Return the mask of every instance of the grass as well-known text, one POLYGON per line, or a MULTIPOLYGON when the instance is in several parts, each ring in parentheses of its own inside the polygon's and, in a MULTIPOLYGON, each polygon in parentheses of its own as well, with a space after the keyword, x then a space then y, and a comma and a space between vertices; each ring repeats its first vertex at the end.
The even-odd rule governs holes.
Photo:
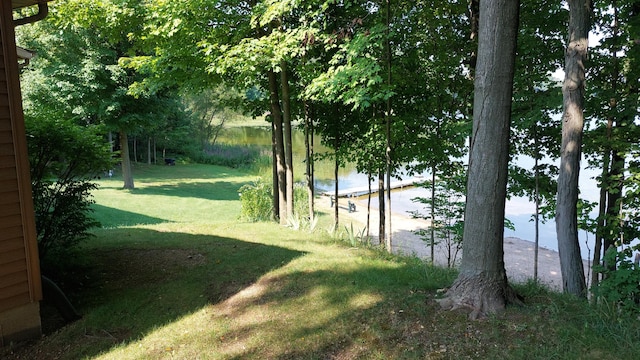
MULTIPOLYGON (((82 319, 58 329, 51 328, 41 340, 0 350, 1 359, 396 359, 634 359, 640 351, 640 328, 636 320, 624 320, 574 299, 530 284, 517 287, 526 298, 526 306, 507 309, 504 313, 481 321, 469 321, 463 313, 440 311, 433 300, 438 289, 448 286, 456 276, 454 271, 431 267, 416 258, 392 256, 371 248, 354 248, 346 241, 337 241, 324 231, 332 217, 321 214, 317 232, 295 231, 272 223, 246 223, 239 220, 238 188, 254 179, 250 173, 215 166, 179 165, 174 167, 140 166, 135 169, 136 190, 122 191, 120 179, 101 180, 101 188, 95 193, 97 218, 106 226, 95 231, 96 238, 82 247, 70 280, 61 282, 73 302, 84 315, 82 319)), ((55 322, 55 313, 43 305, 44 323, 55 322)))

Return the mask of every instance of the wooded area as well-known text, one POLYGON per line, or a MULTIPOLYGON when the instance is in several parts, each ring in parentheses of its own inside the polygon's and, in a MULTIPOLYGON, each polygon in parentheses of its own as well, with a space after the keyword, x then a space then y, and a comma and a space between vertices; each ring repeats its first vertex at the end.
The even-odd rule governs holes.
MULTIPOLYGON (((535 222, 556 219, 565 291, 581 297, 588 296, 576 234, 581 228, 597 235, 593 263, 602 265, 606 250, 613 250, 604 269, 593 271, 592 286, 614 276, 621 263, 630 263, 634 248, 626 245, 638 238, 640 177, 638 156, 638 55, 640 40, 640 1, 618 0, 593 4, 587 0, 522 2, 490 0, 440 1, 255 0, 247 1, 124 1, 58 0, 52 3, 48 19, 19 30, 18 44, 39 54, 22 73, 26 117, 34 122, 49 118, 71 119, 79 126, 104 126, 104 134, 119 134, 125 188, 135 187, 129 167, 129 136, 147 140, 166 150, 184 151, 186 139, 198 139, 197 151, 203 151, 210 139, 201 135, 213 126, 208 112, 232 108, 266 120, 273 128, 273 207, 275 217, 284 225, 294 214, 291 128, 301 123, 309 137, 318 133, 331 149, 336 168, 353 161, 360 172, 379 179, 380 241, 390 250, 392 241, 390 182, 401 170, 432 173, 431 218, 435 220, 436 181, 453 184, 459 176, 468 176, 461 273, 449 294, 450 305, 465 303, 476 316, 495 311, 517 298, 509 290, 502 257, 505 197, 526 196, 536 203, 535 222), (601 191, 599 205, 579 200, 578 181, 580 160, 603 173, 597 180, 601 191), (516 164, 519 157, 533 158, 536 166, 524 170, 516 164), (598 40, 587 50, 587 34, 598 40), (193 105, 211 101, 207 111, 193 105), (552 76, 564 69, 563 82, 552 76), (584 210, 598 207, 597 216, 584 210)), ((313 194, 313 150, 306 161, 309 193, 313 194)), ((311 202, 308 217, 314 216, 311 202)))

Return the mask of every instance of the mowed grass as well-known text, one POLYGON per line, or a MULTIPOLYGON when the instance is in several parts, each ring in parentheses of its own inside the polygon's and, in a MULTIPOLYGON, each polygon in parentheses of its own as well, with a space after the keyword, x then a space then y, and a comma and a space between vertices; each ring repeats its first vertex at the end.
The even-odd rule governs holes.
POLYGON ((121 190, 121 179, 103 179, 96 194, 96 216, 105 227, 95 231, 96 237, 82 247, 75 274, 79 278, 67 292, 84 317, 26 345, 5 348, 0 354, 3 359, 481 359, 633 359, 640 353, 640 330, 637 319, 622 319, 576 300, 532 285, 517 288, 526 298, 526 306, 510 308, 502 314, 479 321, 469 321, 464 313, 440 311, 433 300, 439 289, 449 286, 457 274, 453 271, 427 266, 417 258, 393 256, 372 248, 354 248, 328 234, 331 216, 323 215, 315 232, 297 231, 271 223, 247 223, 239 220, 240 206, 236 189, 255 179, 250 173, 215 166, 179 165, 174 167, 138 165, 135 170, 136 190, 121 190))

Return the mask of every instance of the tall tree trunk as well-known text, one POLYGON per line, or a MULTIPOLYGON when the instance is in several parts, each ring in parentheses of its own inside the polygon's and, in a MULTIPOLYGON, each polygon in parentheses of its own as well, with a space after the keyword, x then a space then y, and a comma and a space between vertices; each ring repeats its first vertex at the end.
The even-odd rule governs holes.
POLYGON ((430 249, 431 263, 435 265, 435 231, 436 233, 435 224, 435 204, 436 188, 435 184, 436 180, 436 168, 433 164, 431 168, 432 173, 431 190, 431 198, 430 211, 431 215, 430 234, 430 249))
POLYGON ((286 188, 286 193, 285 195, 287 203, 286 210, 287 220, 293 217, 294 207, 294 182, 293 163, 292 140, 292 127, 291 123, 292 119, 290 101, 290 91, 287 66, 287 62, 283 60, 280 64, 281 66, 281 79, 282 97, 283 119, 283 133, 285 154, 286 188))
POLYGON ((133 152, 134 156, 133 156, 135 164, 136 163, 138 162, 137 151, 137 139, 134 135, 133 139, 132 144, 133 142, 133 152))
POLYGON ((578 187, 584 118, 583 110, 584 105, 585 62, 587 57, 588 39, 591 10, 589 0, 569 0, 570 17, 569 22, 569 35, 568 44, 565 55, 565 76, 562 90, 563 96, 563 110, 562 125, 561 160, 558 181, 556 216, 556 227, 561 270, 563 282, 563 291, 579 297, 586 297, 586 287, 583 264, 578 239, 577 216, 578 187))
MULTIPOLYGON (((392 167, 391 150, 391 126, 392 116, 391 97, 388 97, 386 101, 385 121, 386 125, 386 150, 385 148, 386 176, 387 189, 386 194, 386 218, 388 222, 385 247, 388 252, 392 252, 392 227, 391 204, 391 171, 392 167)), ((392 61, 390 33, 391 15, 391 9, 390 0, 386 0, 386 33, 385 46, 387 74, 387 86, 391 89, 392 81, 392 68, 391 70, 392 61)))
POLYGON ((366 235, 368 240, 370 236, 370 224, 371 206, 372 190, 372 186, 371 184, 373 180, 372 174, 371 174, 370 170, 368 170, 367 174, 368 184, 367 203, 367 207, 366 228, 366 235))
POLYGON ((479 41, 475 85, 472 140, 470 144, 466 206, 463 239, 463 252, 459 275, 440 304, 444 308, 467 308, 471 319, 502 310, 510 301, 519 301, 508 283, 504 263, 504 220, 509 153, 509 139, 512 91, 519 8, 519 2, 511 0, 482 0, 480 6, 479 41))
POLYGON ((540 218, 539 220, 540 210, 540 187, 539 154, 539 141, 535 125, 533 129, 535 152, 534 174, 535 180, 534 196, 535 208, 535 213, 534 217, 535 227, 534 267, 534 283, 538 281, 539 238, 539 226, 540 218))
POLYGON ((147 162, 150 166, 152 162, 151 149, 151 140, 152 140, 150 136, 148 137, 147 146, 148 155, 147 158, 147 162))
MULTIPOLYGON (((604 248, 607 249, 612 246, 615 247, 617 243, 621 241, 620 235, 622 228, 622 220, 621 216, 622 210, 622 203, 623 180, 625 159, 621 154, 621 150, 614 147, 612 150, 611 162, 608 185, 606 226, 611 235, 604 237, 604 248)), ((616 121, 614 126, 619 127, 620 121, 616 121)), ((612 144, 620 140, 613 139, 612 144)))
POLYGON ((277 153, 276 134, 275 122, 272 116, 271 126, 272 134, 271 132, 272 142, 272 184, 273 182, 272 191, 272 200, 273 204, 272 209, 272 213, 273 219, 279 219, 280 215, 280 196, 278 176, 278 162, 276 154, 277 153))
POLYGON ((286 224, 287 220, 287 202, 286 195, 287 191, 286 160, 283 131, 283 119, 278 92, 278 84, 275 72, 269 69, 268 74, 271 112, 273 123, 273 127, 275 151, 274 150, 277 176, 277 182, 273 187, 278 189, 278 198, 279 208, 278 216, 280 224, 286 224))
POLYGON ((384 175, 385 175, 383 170, 379 170, 378 175, 378 190, 379 212, 379 244, 381 245, 386 244, 386 232, 385 227, 386 223, 385 216, 386 211, 385 210, 386 206, 385 205, 385 186, 384 175))
MULTIPOLYGON (((619 226, 618 220, 619 216, 619 207, 616 206, 620 199, 622 188, 622 181, 619 187, 620 192, 617 192, 618 186, 615 186, 622 172, 619 155, 617 155, 618 149, 614 146, 615 140, 613 137, 614 125, 618 116, 616 113, 618 92, 619 65, 617 54, 619 50, 618 41, 618 10, 617 1, 613 0, 611 6, 614 13, 614 24, 616 24, 611 41, 612 48, 610 49, 613 59, 613 70, 611 74, 611 92, 614 94, 610 100, 610 113, 607 120, 606 138, 603 165, 602 189, 600 209, 603 215, 601 220, 598 224, 603 226, 598 233, 605 235, 595 240, 600 240, 600 246, 604 246, 605 251, 611 247, 615 247, 615 243, 619 237, 619 231, 613 230, 619 226)), ((611 270, 615 270, 616 264, 615 262, 607 264, 611 270)), ((601 249, 598 249, 598 264, 600 261, 601 249)), ((593 279, 592 281, 597 283, 599 280, 593 279)), ((596 252, 594 251, 594 265, 596 252)))
POLYGON ((119 135, 120 139, 121 159, 122 172, 124 183, 123 189, 135 189, 134 183, 129 152, 128 136, 126 132, 120 129, 119 135))
MULTIPOLYGON (((600 188, 599 207, 594 249, 593 262, 594 267, 592 270, 592 287, 598 286, 601 276, 601 272, 594 266, 599 265, 603 265, 602 258, 604 253, 603 246, 605 241, 604 236, 606 232, 605 227, 609 223, 607 219, 607 214, 610 184, 610 170, 612 153, 611 144, 613 124, 613 117, 609 115, 607 122, 605 148, 603 152, 602 169, 600 188)), ((605 245, 604 250, 608 248, 605 245)))
MULTIPOLYGON (((334 229, 338 230, 339 222, 339 203, 338 205, 339 199, 338 195, 339 193, 339 162, 338 155, 336 150, 335 156, 334 161, 335 159, 334 166, 334 178, 335 182, 334 189, 334 197, 333 195, 334 201, 334 229)), ((337 137, 336 136, 335 144, 337 150, 338 142, 337 137)))
POLYGON ((314 204, 314 188, 313 159, 313 120, 309 103, 305 99, 304 103, 305 121, 305 155, 306 177, 308 200, 308 205, 309 219, 312 221, 315 215, 314 204))

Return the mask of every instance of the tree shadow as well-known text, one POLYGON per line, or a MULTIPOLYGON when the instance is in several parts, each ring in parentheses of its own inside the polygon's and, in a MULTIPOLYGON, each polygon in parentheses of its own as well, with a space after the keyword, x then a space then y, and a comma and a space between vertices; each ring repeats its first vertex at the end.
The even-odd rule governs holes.
POLYGON ((180 182, 168 184, 148 186, 137 188, 131 191, 133 195, 157 195, 166 196, 189 197, 210 200, 222 200, 226 201, 239 200, 238 191, 245 183, 221 181, 211 182, 204 181, 200 182, 180 182))
POLYGON ((169 220, 148 216, 143 214, 126 211, 98 204, 93 204, 91 209, 94 209, 93 217, 98 220, 103 228, 111 228, 124 226, 145 225, 150 225, 171 222, 169 220))
MULTIPOLYGON (((140 338, 154 329, 177 320, 202 308, 225 300, 256 281, 265 274, 290 262, 305 253, 280 247, 248 242, 232 238, 171 232, 160 232, 147 229, 130 228, 105 230, 97 236, 128 237, 130 246, 89 245, 84 248, 81 261, 75 270, 79 281, 67 281, 55 279, 61 286, 74 306, 83 314, 83 318, 61 330, 72 334, 83 328, 84 334, 64 340, 65 353, 92 357, 111 348, 140 338)), ((16 358, 29 358, 30 348, 16 353, 16 358)), ((50 342, 41 346, 47 353, 57 353, 50 342)), ((43 313, 43 326, 49 321, 46 317, 52 314, 43 313)))
MULTIPOLYGON (((433 269, 434 278, 427 279, 410 265, 394 266, 364 266, 348 270, 323 270, 311 272, 300 272, 262 280, 269 286, 257 286, 265 290, 249 302, 237 301, 233 298, 227 300, 229 312, 219 315, 233 318, 246 316, 253 308, 270 304, 305 303, 303 307, 278 319, 271 318, 263 323, 253 322, 247 326, 239 326, 224 335, 224 339, 243 340, 250 334, 260 333, 264 344, 278 344, 278 338, 301 339, 300 343, 293 343, 277 348, 270 349, 268 357, 274 359, 321 358, 361 358, 378 351, 391 351, 387 354, 377 354, 382 358, 396 358, 403 355, 408 349, 423 352, 431 334, 424 332, 424 327, 437 316, 436 303, 424 303, 427 296, 455 277, 455 271, 444 269, 433 269), (380 347, 377 351, 366 348, 361 344, 376 344, 380 347), (329 313, 333 316, 314 316, 329 313)), ((264 349, 247 345, 245 352, 230 358, 236 359, 265 357, 264 349)), ((220 348, 225 348, 225 344, 220 344, 220 348)))

